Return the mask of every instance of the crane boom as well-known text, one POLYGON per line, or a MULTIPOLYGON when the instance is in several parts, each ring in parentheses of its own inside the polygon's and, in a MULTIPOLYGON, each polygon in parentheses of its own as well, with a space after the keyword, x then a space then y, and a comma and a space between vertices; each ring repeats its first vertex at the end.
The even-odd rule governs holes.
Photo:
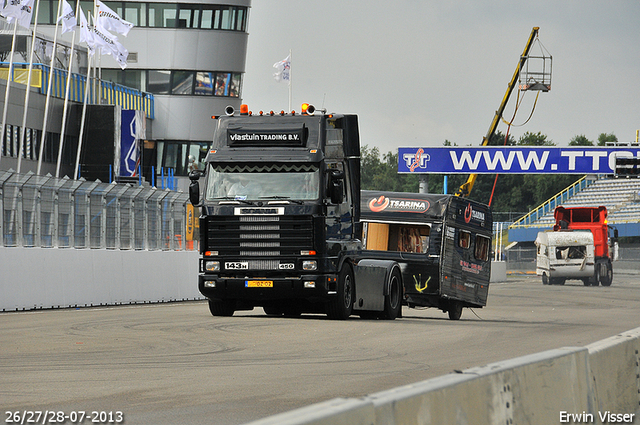
MULTIPOLYGON (((510 96, 516 84, 520 74, 520 72, 524 65, 532 45, 538 33, 539 27, 534 27, 530 35, 522 55, 521 56, 517 66, 500 105, 494 116, 494 117, 486 135, 483 139, 481 146, 487 146, 496 130, 510 96)), ((469 195, 477 178, 477 174, 470 174, 466 182, 460 186, 456 195, 457 196, 465 197, 469 195)))

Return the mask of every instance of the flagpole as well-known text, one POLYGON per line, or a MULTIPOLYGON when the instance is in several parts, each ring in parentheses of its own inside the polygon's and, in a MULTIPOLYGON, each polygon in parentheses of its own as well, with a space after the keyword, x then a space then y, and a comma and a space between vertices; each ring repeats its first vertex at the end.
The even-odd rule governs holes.
MULTIPOLYGON (((11 82, 13 79, 13 62, 15 47, 17 30, 18 20, 16 17, 15 21, 12 41, 12 45, 10 55, 9 67, 5 92, 5 98, 1 128, 0 140, 4 144, 6 135, 5 132, 7 113, 8 105, 9 101, 9 97, 11 82)), ((2 149, 0 149, 0 160, 1 158, 1 153, 2 149)))
MULTIPOLYGON (((291 66, 289 68, 289 82, 288 86, 289 90, 289 113, 292 109, 292 77, 291 66)), ((292 55, 292 51, 290 48, 289 59, 289 63, 291 64, 292 62, 292 58, 291 53, 292 55)))
MULTIPOLYGON (((67 78, 65 92, 64 104, 62 118, 61 137, 64 137, 66 126, 68 105, 69 101, 69 94, 71 78, 71 69, 73 61, 74 52, 75 36, 75 31, 73 31, 72 36, 71 52, 67 74, 67 78)), ((58 162, 56 168, 56 178, 60 177, 59 176, 60 167, 61 149, 58 158, 58 162)))
MULTIPOLYGON (((25 93, 23 116, 22 125, 20 134, 20 138, 17 167, 17 173, 21 173, 21 165, 23 154, 26 129, 26 125, 31 84, 31 80, 33 67, 33 58, 35 47, 37 24, 37 18, 40 4, 40 0, 36 0, 35 18, 33 28, 31 49, 29 59, 27 82, 25 93)), ((55 55, 55 51, 51 54, 55 55)))
MULTIPOLYGON (((85 85, 84 99, 83 106, 81 121, 77 151, 75 167, 74 174, 74 180, 78 180, 78 171, 82 146, 86 113, 88 93, 89 89, 90 76, 91 68, 91 60, 93 56, 88 54, 88 64, 87 75, 85 85)), ((87 22, 88 24, 89 13, 87 11, 87 22)))
MULTIPOLYGON (((43 124, 39 153, 37 171, 37 175, 41 174, 42 158, 48 121, 48 116, 51 94, 53 76, 56 53, 58 30, 58 21, 61 11, 62 0, 58 0, 58 9, 56 17, 56 22, 53 45, 53 52, 50 63, 47 91, 44 111, 43 124)), ((61 149, 60 147, 59 156, 60 158, 61 149)), ((63 140, 63 135, 61 132, 61 137, 63 140)))

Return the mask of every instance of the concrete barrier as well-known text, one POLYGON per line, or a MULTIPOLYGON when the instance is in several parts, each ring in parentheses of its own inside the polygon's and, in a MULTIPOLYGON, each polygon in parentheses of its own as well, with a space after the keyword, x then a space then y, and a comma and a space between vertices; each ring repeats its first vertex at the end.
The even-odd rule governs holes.
POLYGON ((491 261, 491 270, 490 281, 491 283, 504 282, 508 279, 506 277, 507 275, 507 270, 506 262, 502 261, 491 261))
POLYGON ((181 300, 203 299, 197 288, 198 262, 198 253, 194 251, 128 251, 95 249, 21 248, 0 248, 0 311, 8 311, 78 306, 110 305, 181 300))
POLYGON ((398 425, 461 424, 470 425, 503 424, 507 425, 516 424, 547 425, 557 423, 631 423, 640 409, 640 327, 586 347, 566 347, 495 363, 373 394, 357 399, 335 399, 252 422, 247 425, 330 425, 341 424, 398 425))
MULTIPOLYGON (((640 408, 640 327, 587 346, 589 353, 590 374, 592 381, 592 395, 596 410, 603 413, 608 412, 620 413, 625 412, 637 412, 640 408)), ((596 423, 603 423, 600 418, 596 423)))

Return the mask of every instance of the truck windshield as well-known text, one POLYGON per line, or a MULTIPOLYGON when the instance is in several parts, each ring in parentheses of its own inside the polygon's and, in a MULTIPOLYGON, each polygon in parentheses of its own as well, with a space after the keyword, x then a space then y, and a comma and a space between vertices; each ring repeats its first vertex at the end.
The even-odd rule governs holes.
POLYGON ((249 165, 225 164, 212 164, 208 172, 207 187, 205 196, 207 200, 233 199, 240 200, 267 200, 272 199, 313 200, 318 199, 320 191, 320 172, 317 166, 310 164, 271 164, 249 165))

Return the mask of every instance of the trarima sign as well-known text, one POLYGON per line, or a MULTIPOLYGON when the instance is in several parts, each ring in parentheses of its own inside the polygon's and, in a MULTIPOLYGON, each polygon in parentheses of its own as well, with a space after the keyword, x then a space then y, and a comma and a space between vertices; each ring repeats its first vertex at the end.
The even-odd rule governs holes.
POLYGON ((379 195, 381 196, 372 198, 366 203, 370 211, 375 213, 384 211, 387 212, 399 212, 420 213, 424 213, 430 208, 430 203, 426 200, 390 197, 383 195, 379 195))
POLYGON ((472 205, 469 203, 464 211, 463 216, 465 223, 469 224, 473 220, 480 223, 484 223, 485 219, 485 213, 476 209, 473 209, 472 205))
POLYGON ((614 174, 616 166, 616 158, 630 158, 640 156, 640 147, 632 146, 600 147, 532 147, 511 146, 507 147, 399 147, 398 173, 469 174, 614 174))

